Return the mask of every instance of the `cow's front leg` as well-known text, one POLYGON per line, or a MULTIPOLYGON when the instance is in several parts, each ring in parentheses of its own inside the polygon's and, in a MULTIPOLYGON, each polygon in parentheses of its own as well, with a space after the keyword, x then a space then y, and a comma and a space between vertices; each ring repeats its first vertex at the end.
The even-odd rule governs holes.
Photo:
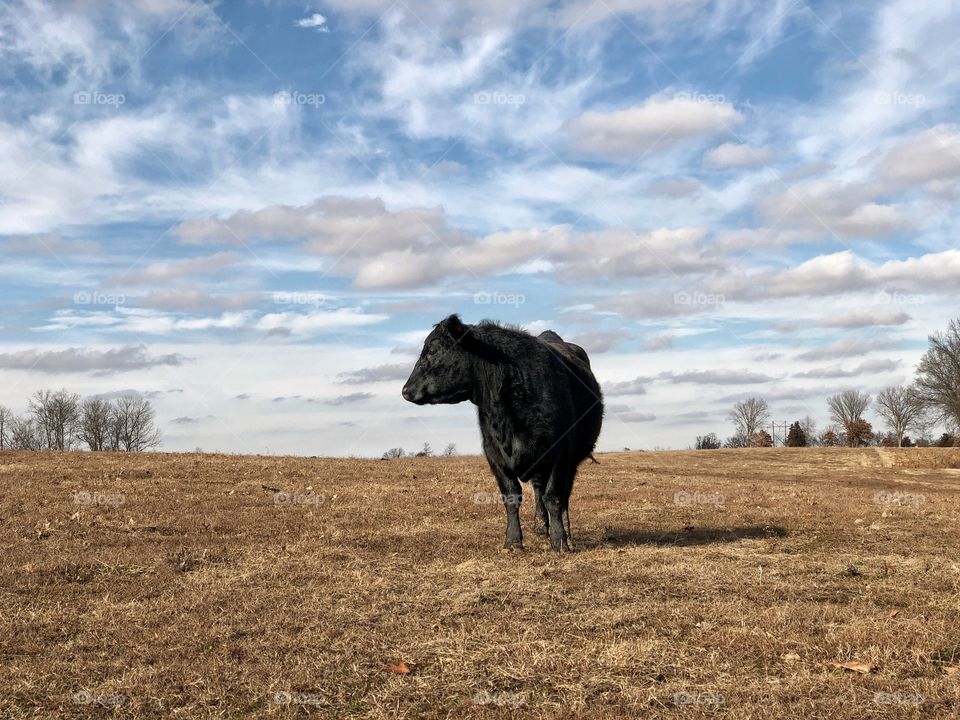
POLYGON ((522 549, 522 534, 519 517, 519 510, 522 500, 522 491, 520 483, 516 478, 512 478, 502 471, 497 471, 496 474, 506 514, 506 527, 504 547, 508 549, 522 549))
POLYGON ((533 528, 535 533, 541 535, 547 535, 549 531, 548 526, 548 516, 543 498, 543 489, 539 480, 532 481, 536 506, 534 524, 533 528))

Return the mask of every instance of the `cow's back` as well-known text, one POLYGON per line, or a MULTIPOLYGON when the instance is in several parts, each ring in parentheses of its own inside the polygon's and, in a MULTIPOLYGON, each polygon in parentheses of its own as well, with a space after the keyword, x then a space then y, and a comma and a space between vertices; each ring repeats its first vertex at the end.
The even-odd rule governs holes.
POLYGON ((577 424, 569 434, 573 441, 573 447, 577 463, 590 455, 595 447, 602 426, 603 412, 602 392, 591 369, 589 358, 585 350, 578 345, 566 342, 554 331, 546 331, 538 336, 538 340, 547 345, 557 359, 564 374, 565 384, 571 394, 574 416, 570 421, 577 424))

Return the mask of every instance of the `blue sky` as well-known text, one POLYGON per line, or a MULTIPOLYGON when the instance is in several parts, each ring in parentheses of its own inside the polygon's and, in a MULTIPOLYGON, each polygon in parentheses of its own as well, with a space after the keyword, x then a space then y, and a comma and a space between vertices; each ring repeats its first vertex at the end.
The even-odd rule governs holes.
POLYGON ((398 391, 430 326, 451 312, 556 331, 588 348, 608 401, 601 449, 685 447, 701 432, 731 433, 725 415, 736 398, 764 395, 779 421, 810 415, 826 425, 825 397, 851 387, 872 391, 908 381, 929 335, 956 314, 960 259, 954 228, 960 185, 960 129, 957 125, 960 8, 947 1, 846 3, 679 0, 431 1, 381 0, 191 2, 186 0, 69 1, 0 1, 0 403, 21 412, 32 389, 67 387, 85 395, 131 389, 154 400, 169 449, 375 455, 392 446, 479 449, 474 413, 468 406, 417 408, 403 402, 398 391))

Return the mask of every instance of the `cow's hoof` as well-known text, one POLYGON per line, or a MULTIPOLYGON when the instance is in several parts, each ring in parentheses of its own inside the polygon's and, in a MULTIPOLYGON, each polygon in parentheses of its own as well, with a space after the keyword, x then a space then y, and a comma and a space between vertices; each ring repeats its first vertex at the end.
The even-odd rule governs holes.
POLYGON ((518 542, 514 543, 505 543, 501 551, 504 554, 515 552, 523 551, 523 546, 522 542, 518 542))

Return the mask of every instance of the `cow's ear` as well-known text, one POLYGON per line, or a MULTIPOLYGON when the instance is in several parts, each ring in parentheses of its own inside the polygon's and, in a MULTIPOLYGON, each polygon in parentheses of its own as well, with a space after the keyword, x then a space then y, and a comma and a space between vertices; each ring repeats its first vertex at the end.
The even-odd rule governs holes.
POLYGON ((440 325, 454 340, 459 342, 468 331, 468 327, 463 324, 458 314, 453 314, 441 321, 440 325))

